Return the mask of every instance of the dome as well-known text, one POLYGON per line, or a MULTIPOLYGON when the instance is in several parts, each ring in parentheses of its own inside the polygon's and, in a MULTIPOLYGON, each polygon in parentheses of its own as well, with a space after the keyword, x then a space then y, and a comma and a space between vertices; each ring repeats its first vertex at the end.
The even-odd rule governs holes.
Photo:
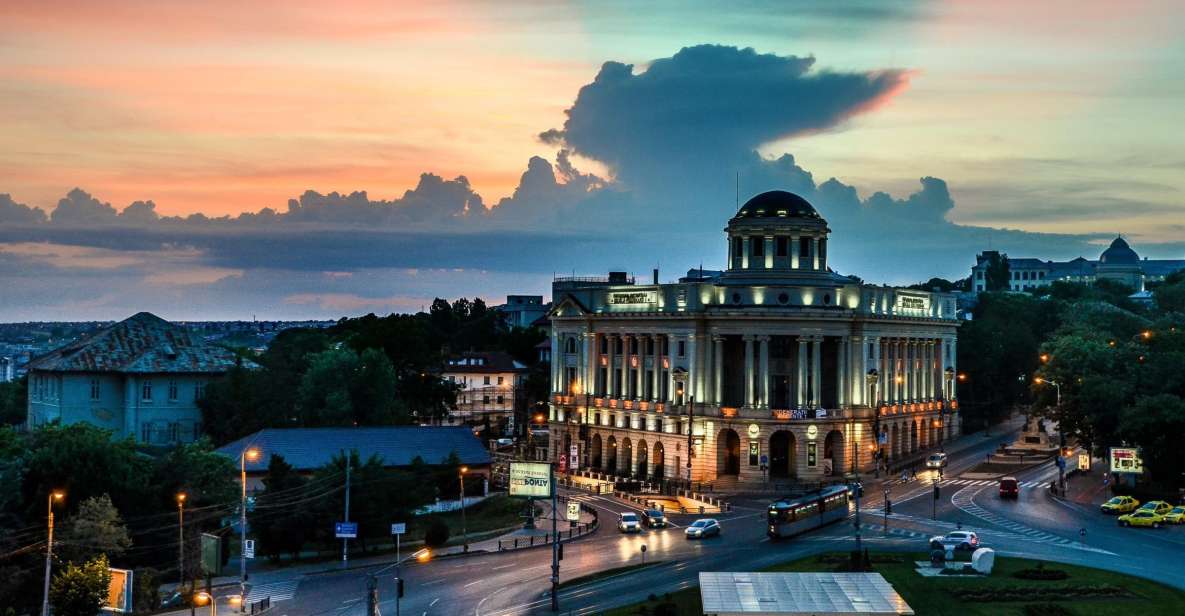
POLYGON ((775 190, 758 194, 747 201, 738 211, 734 218, 738 219, 779 218, 803 218, 821 220, 820 216, 813 206, 799 195, 787 191, 775 190))
POLYGON ((1139 264, 1139 257, 1136 252, 1132 249, 1122 237, 1117 237, 1105 251, 1100 255, 1100 264, 1107 265, 1126 265, 1139 264))

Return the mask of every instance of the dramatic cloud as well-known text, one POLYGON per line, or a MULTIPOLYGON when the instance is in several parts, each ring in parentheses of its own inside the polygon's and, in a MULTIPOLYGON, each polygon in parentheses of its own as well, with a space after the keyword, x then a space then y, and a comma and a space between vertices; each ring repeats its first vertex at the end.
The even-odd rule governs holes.
POLYGON ((111 224, 117 222, 118 215, 116 209, 109 204, 98 200, 79 188, 75 188, 68 193, 66 197, 59 201, 51 216, 52 223, 65 226, 85 226, 111 224))
POLYGON ((0 193, 0 225, 21 225, 42 223, 47 220, 45 212, 38 208, 33 208, 14 201, 9 194, 0 193))

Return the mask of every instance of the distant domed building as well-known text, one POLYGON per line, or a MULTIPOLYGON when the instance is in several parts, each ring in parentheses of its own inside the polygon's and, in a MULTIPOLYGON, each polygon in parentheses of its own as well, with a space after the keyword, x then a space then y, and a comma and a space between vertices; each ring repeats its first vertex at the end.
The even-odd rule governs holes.
MULTIPOLYGON (((1090 283, 1100 280, 1112 280, 1130 287, 1137 296, 1143 294, 1146 283, 1162 281, 1168 275, 1185 269, 1185 260, 1152 260, 1140 257, 1122 237, 1116 237, 1095 262, 1081 257, 1068 261, 1045 261, 1033 258, 1020 258, 1008 257, 1010 273, 1009 290, 1026 292, 1050 285, 1055 281, 1090 283)), ((977 255, 976 265, 971 269, 972 291, 976 293, 986 291, 986 268, 998 251, 986 251, 977 255)))
POLYGON ((715 482, 718 489, 769 482, 840 480, 846 472, 871 470, 877 460, 908 464, 959 433, 959 417, 953 391, 957 321, 954 295, 864 284, 828 268, 829 224, 807 200, 788 191, 769 191, 753 197, 740 207, 725 227, 727 267, 724 271, 691 270, 675 283, 659 283, 657 269, 651 281, 641 283, 621 271, 605 277, 556 278, 552 290, 550 454, 563 471, 589 470, 632 479, 715 482))

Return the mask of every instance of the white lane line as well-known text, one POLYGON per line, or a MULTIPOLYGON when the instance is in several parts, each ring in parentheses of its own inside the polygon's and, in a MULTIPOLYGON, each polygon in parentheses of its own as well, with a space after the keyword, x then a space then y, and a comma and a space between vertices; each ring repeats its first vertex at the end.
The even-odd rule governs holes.
POLYGON ((438 579, 429 581, 421 583, 420 586, 428 586, 438 584, 447 581, 447 578, 438 579))
POLYGON ((495 571, 509 568, 519 566, 515 564, 506 564, 508 565, 504 565, 496 567, 491 568, 492 571, 495 571))
POLYGON ((440 599, 439 597, 435 598, 430 602, 430 603, 429 607, 433 607, 440 599))
POLYGON ((475 585, 483 582, 485 580, 478 580, 474 581, 464 585, 463 588, 468 588, 475 585))

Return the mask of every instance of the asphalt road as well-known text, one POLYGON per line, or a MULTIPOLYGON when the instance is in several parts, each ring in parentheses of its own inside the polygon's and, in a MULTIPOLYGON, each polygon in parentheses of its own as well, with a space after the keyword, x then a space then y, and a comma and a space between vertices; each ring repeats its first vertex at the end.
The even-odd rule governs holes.
MULTIPOLYGON (((977 531, 985 544, 1004 554, 1088 565, 1142 576, 1185 588, 1185 577, 1178 574, 1185 543, 1185 527, 1154 530, 1118 528, 1114 519, 1091 508, 1051 498, 1044 487, 1057 473, 1051 463, 1016 475, 1025 486, 1015 501, 999 499, 994 481, 963 480, 956 477, 983 459, 1007 435, 999 434, 975 444, 951 456, 937 503, 932 498, 933 471, 919 472, 917 480, 887 482, 894 513, 886 520, 882 512, 883 492, 872 484, 861 504, 861 539, 870 549, 926 550, 928 537, 957 528, 977 531)), ((764 501, 738 501, 730 513, 720 515, 722 536, 689 542, 681 529, 696 516, 672 516, 675 527, 622 536, 612 524, 618 512, 635 508, 610 497, 580 496, 599 511, 603 525, 594 535, 567 544, 561 567, 561 581, 641 561, 640 546, 647 545, 647 560, 662 564, 617 577, 566 588, 559 593, 562 614, 589 614, 695 584, 699 570, 753 570, 818 552, 850 549, 855 546, 855 518, 788 541, 770 542, 764 534, 764 501)), ((458 615, 491 616, 550 613, 551 549, 539 548, 516 552, 471 556, 404 565, 406 591, 398 613, 415 616, 458 615)), ((307 576, 297 583, 293 600, 280 602, 275 613, 281 616, 364 616, 367 569, 307 576)), ((383 615, 396 614, 392 571, 380 580, 380 610, 383 615)))

